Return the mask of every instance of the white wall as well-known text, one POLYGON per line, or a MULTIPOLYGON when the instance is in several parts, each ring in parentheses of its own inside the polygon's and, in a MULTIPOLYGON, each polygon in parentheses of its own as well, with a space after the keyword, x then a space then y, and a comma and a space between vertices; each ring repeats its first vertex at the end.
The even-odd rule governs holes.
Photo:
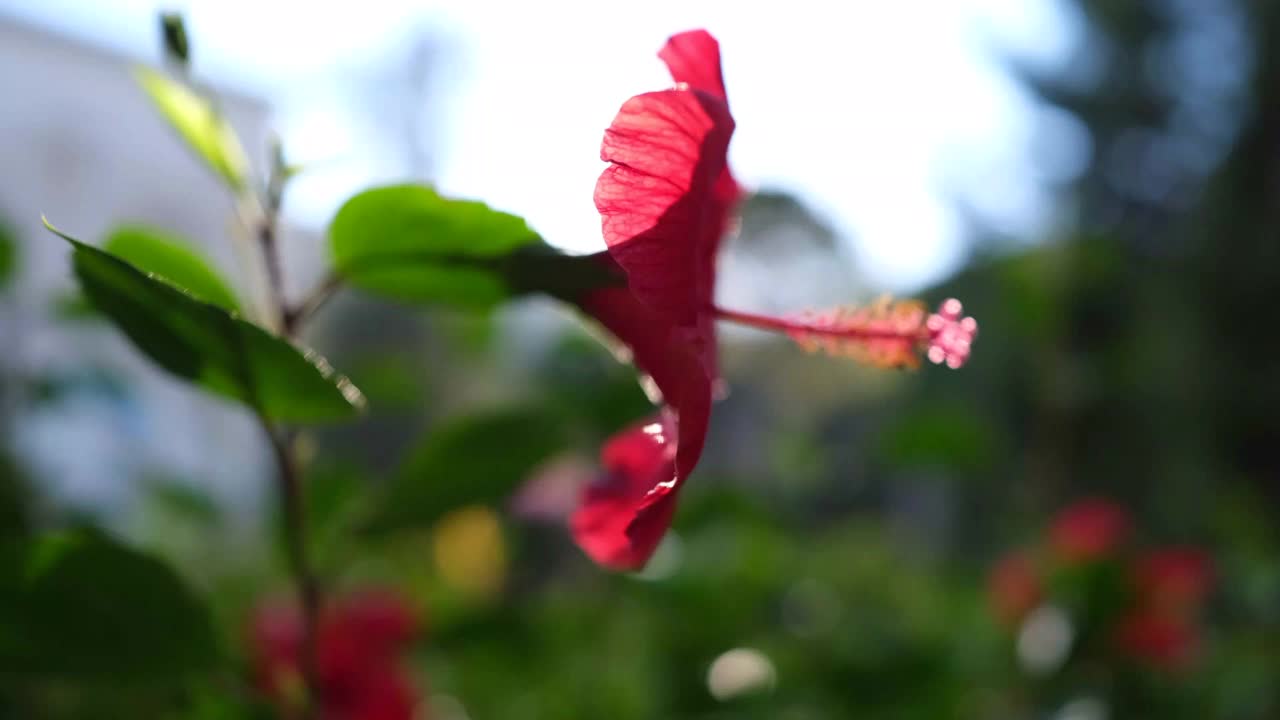
MULTIPOLYGON (((95 243, 121 220, 145 221, 191 237, 233 278, 245 277, 232 244, 233 204, 214 176, 198 162, 151 108, 131 77, 133 61, 0 18, 0 214, 19 231, 20 279, 0 313, 0 356, 27 372, 103 366, 129 380, 133 399, 123 402, 92 396, 29 413, 18 422, 18 443, 50 490, 69 499, 120 510, 131 503, 130 483, 143 469, 166 468, 209 486, 221 497, 243 501, 254 496, 266 466, 261 439, 249 417, 236 407, 198 393, 150 366, 112 327, 69 327, 50 318, 50 300, 73 287, 65 243, 41 229, 41 213, 70 234, 95 243)), ((247 98, 223 94, 225 111, 252 155, 262 155, 267 130, 265 105, 247 98)))

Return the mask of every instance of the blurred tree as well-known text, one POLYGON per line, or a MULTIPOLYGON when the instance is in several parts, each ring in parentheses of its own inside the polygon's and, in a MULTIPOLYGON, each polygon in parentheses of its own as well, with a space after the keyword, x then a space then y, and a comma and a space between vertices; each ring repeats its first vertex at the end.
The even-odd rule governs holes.
MULTIPOLYGON (((1280 430, 1269 417, 1280 390, 1271 367, 1277 340, 1257 330, 1256 314, 1279 295, 1274 185, 1278 65, 1272 40, 1280 30, 1280 15, 1270 4, 1219 0, 1079 0, 1071 4, 1086 30, 1073 60, 1057 71, 1014 67, 1042 100, 1072 114, 1088 132, 1093 152, 1083 172, 1060 190, 1059 203, 1073 210, 1057 233, 1058 245, 981 266, 956 283, 979 292, 991 284, 1016 292, 1009 313, 1037 313, 1040 349, 1014 348, 1019 361, 1037 368, 1003 375, 1001 386, 1017 395, 1029 467, 1042 475, 1043 502, 1088 489, 1103 489, 1151 507, 1167 520, 1175 517, 1185 530, 1204 521, 1203 509, 1218 477, 1246 477, 1273 494, 1280 462, 1274 453, 1280 430)), ((984 326, 986 340, 1009 329, 996 314, 984 326)), ((1049 134, 1042 142, 1057 143, 1063 138, 1049 134)))
POLYGON ((943 463, 945 474, 973 481, 951 512, 963 521, 958 544, 1001 544, 1011 529, 1069 497, 1104 491, 1140 511, 1150 534, 1184 541, 1201 536, 1215 545, 1227 578, 1223 583, 1224 636, 1208 676, 1217 675, 1220 686, 1180 682, 1176 712, 1235 717, 1270 717, 1280 708, 1280 695, 1255 680, 1278 657, 1280 628, 1272 608, 1280 602, 1280 586, 1260 567, 1277 561, 1276 500, 1280 494, 1280 426, 1274 420, 1280 389, 1275 363, 1280 341, 1258 323, 1280 298, 1280 5, 1244 0, 1077 0, 1066 4, 1083 22, 1083 39, 1073 60, 1055 71, 1014 66, 1043 101, 1073 115, 1087 131, 1093 153, 1083 171, 1060 189, 1058 201, 1066 210, 1049 246, 978 262, 940 290, 965 297, 983 320, 983 352, 962 383, 943 375, 927 375, 912 390, 919 400, 900 407, 888 430, 890 467, 900 468, 932 446, 917 413, 931 398, 946 394, 969 409, 970 417, 1007 436, 1012 453, 972 472, 955 463, 943 463))

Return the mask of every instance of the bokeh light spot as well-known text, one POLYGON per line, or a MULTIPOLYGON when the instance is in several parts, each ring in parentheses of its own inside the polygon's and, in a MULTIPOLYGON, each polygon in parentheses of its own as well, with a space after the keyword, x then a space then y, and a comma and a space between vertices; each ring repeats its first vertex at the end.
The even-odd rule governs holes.
POLYGON ((776 672, 773 664, 765 654, 753 648, 734 648, 718 656, 711 665, 708 672, 707 682, 710 693, 718 700, 727 701, 747 694, 771 690, 776 682, 776 672))

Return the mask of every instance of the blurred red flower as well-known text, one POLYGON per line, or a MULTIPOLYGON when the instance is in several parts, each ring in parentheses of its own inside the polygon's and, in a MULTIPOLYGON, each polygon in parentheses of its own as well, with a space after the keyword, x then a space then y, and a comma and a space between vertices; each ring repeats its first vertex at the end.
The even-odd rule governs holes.
POLYGON ((714 305, 717 254, 741 192, 727 165, 727 150, 735 127, 725 93, 718 41, 704 30, 673 35, 659 53, 677 84, 671 89, 637 95, 625 102, 605 134, 600 155, 609 165, 599 178, 594 195, 608 252, 596 258, 625 277, 626 285, 598 288, 572 300, 625 346, 662 408, 657 417, 618 433, 603 449, 604 472, 585 492, 569 523, 576 542, 595 562, 619 570, 643 568, 670 524, 678 491, 699 460, 707 431, 714 386, 719 382, 715 322, 724 319, 788 335, 803 345, 884 365, 913 367, 921 350, 934 362, 958 367, 966 361, 977 327, 972 318, 961 317, 961 303, 950 299, 931 317, 916 303, 885 304, 868 311, 838 311, 792 318, 774 318, 720 309, 714 305))
POLYGON ((999 620, 1009 625, 1016 625, 1041 603, 1043 592, 1040 578, 1036 568, 1030 557, 1025 553, 1018 552, 1005 556, 993 569, 988 580, 988 593, 994 612, 999 620))
POLYGON ((1212 588, 1212 561, 1206 552, 1197 548, 1173 547, 1146 551, 1134 561, 1131 571, 1135 591, 1134 608, 1116 627, 1115 640, 1123 653, 1166 670, 1186 669, 1193 661, 1199 646, 1199 629, 1197 613, 1212 588))
MULTIPOLYGON (((320 717, 324 720, 409 720, 417 716, 418 692, 398 660, 418 630, 418 619, 402 599, 390 591, 370 590, 343 597, 327 608, 321 619, 317 648, 320 717)), ((262 604, 251 617, 250 640, 256 685, 275 702, 289 718, 301 710, 304 696, 302 653, 304 632, 302 615, 296 603, 275 601, 262 604)))
POLYGON ((1212 560, 1206 551, 1194 547, 1128 548, 1123 546, 1131 531, 1131 519, 1121 507, 1105 499, 1092 498, 1078 502, 1060 511, 1048 529, 1049 552, 1042 570, 1033 563, 1032 556, 1022 551, 1007 555, 992 570, 987 584, 992 610, 1003 623, 1016 626, 1039 603, 1065 599, 1064 605, 1086 603, 1080 614, 1098 629, 1084 629, 1081 634, 1106 640, 1110 652, 1151 667, 1171 671, 1185 670, 1192 664, 1199 649, 1201 627, 1198 612, 1213 585, 1212 560), (1061 576, 1061 580, 1076 584, 1069 589, 1056 581, 1046 584, 1043 578, 1065 568, 1106 559, 1115 559, 1118 567, 1127 568, 1130 593, 1116 593, 1109 581, 1103 589, 1074 572, 1061 576), (1065 598, 1045 597, 1052 590, 1065 592, 1065 598))
POLYGON ((1100 559, 1112 553, 1126 540, 1130 527, 1129 515, 1119 506, 1107 500, 1094 498, 1080 501, 1062 510, 1055 519, 1050 530, 1050 545, 1060 559, 1069 563, 1089 562, 1100 559))
POLYGON ((1199 635, 1197 627, 1190 619, 1163 613, 1144 608, 1127 615, 1116 626, 1114 638, 1120 651, 1130 657, 1162 669, 1175 671, 1187 668, 1194 659, 1199 643, 1199 635))
POLYGON ((1206 552, 1197 548, 1186 548, 1179 547, 1158 549, 1144 553, 1135 561, 1132 573, 1136 590, 1144 603, 1174 611, 1195 609, 1209 593, 1213 585, 1211 559, 1206 552))

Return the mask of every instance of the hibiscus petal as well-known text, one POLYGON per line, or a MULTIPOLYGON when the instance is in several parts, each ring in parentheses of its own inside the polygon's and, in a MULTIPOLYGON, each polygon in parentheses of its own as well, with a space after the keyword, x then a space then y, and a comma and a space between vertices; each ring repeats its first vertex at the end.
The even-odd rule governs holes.
POLYGON ((614 436, 601 451, 605 474, 584 490, 579 508, 569 520, 575 541, 598 563, 615 569, 632 570, 642 568, 671 524, 678 488, 697 464, 703 448, 709 420, 712 383, 696 353, 625 288, 599 289, 580 300, 581 307, 628 347, 638 368, 652 378, 667 406, 658 420, 627 429, 614 436))
POLYGON ((680 33, 671 37, 660 51, 659 56, 667 66, 674 80, 679 83, 684 83, 695 89, 709 93, 727 103, 727 97, 723 79, 719 45, 717 40, 705 30, 694 30, 680 33))
MULTIPOLYGON (((718 98, 728 107, 728 100, 723 79, 719 42, 706 30, 694 30, 680 33, 671 37, 659 53, 659 57, 664 61, 675 81, 718 98)), ((713 188, 713 198, 719 205, 719 212, 726 216, 741 195, 741 189, 733 177, 726 163, 713 188)))
POLYGON ((576 543, 596 562, 613 569, 636 570, 644 566, 668 528, 674 511, 674 493, 657 488, 675 489, 676 444, 670 421, 645 423, 620 432, 605 445, 601 455, 605 471, 602 477, 584 490, 582 504, 569 520, 576 543), (658 501, 650 501, 650 493, 660 492, 658 501))
POLYGON ((706 324, 697 322, 711 303, 714 290, 714 256, 727 222, 728 207, 721 196, 727 191, 720 179, 725 172, 727 147, 735 125, 724 102, 710 94, 685 88, 642 94, 627 100, 604 136, 600 157, 612 165, 603 172, 595 189, 595 203, 602 216, 602 230, 611 255, 626 273, 632 292, 666 322, 688 333, 706 335, 706 324))
POLYGON ((712 391, 712 382, 696 350, 668 326, 659 320, 651 309, 642 303, 627 288, 611 287, 594 291, 579 300, 579 306, 626 346, 636 367, 651 378, 661 393, 660 401, 665 403, 674 414, 674 423, 679 430, 671 436, 678 437, 677 470, 681 479, 690 473, 700 457, 709 421, 712 391))

